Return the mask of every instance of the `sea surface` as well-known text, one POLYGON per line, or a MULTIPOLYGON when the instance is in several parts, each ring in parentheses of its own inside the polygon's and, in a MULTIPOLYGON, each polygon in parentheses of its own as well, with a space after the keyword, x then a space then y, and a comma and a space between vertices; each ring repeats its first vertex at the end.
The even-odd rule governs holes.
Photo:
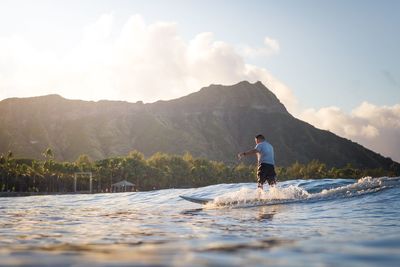
POLYGON ((263 192, 256 189, 254 183, 232 184, 221 184, 201 188, 179 189, 111 194, 61 195, 0 198, 0 266, 400 266, 400 177, 383 178, 297 180, 282 182, 274 189, 265 188, 263 192), (215 202, 203 206, 183 200, 179 195, 213 198, 215 202))

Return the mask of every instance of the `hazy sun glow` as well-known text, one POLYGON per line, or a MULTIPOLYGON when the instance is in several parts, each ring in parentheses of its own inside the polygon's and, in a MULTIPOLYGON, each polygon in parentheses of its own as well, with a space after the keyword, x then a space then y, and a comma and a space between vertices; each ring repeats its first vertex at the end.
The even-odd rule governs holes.
MULTIPOLYGON (((1 98, 17 96, 28 96, 58 93, 65 97, 90 100, 108 99, 151 102, 161 99, 171 99, 188 94, 212 83, 231 84, 244 80, 254 81, 261 80, 291 109, 295 102, 294 96, 284 84, 276 79, 264 68, 248 64, 235 46, 225 42, 216 40, 212 32, 199 33, 191 40, 187 41, 180 36, 178 24, 171 22, 161 22, 147 24, 141 15, 133 15, 119 28, 114 26, 114 15, 105 13, 94 23, 83 28, 83 36, 80 42, 71 50, 61 55, 51 51, 42 51, 32 46, 21 37, 2 38, 0 57, 3 63, 1 81, 1 98)), ((275 40, 265 37, 265 48, 256 49, 252 52, 249 46, 245 53, 267 53, 279 50, 279 44, 275 40)))

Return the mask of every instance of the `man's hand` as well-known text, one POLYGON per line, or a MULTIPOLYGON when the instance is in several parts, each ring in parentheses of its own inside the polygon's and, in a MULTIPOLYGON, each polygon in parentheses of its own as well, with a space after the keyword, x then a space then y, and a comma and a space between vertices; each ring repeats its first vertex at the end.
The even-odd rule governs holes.
POLYGON ((238 154, 238 156, 239 160, 243 158, 244 156, 248 156, 253 155, 259 153, 256 149, 254 149, 244 152, 238 154))

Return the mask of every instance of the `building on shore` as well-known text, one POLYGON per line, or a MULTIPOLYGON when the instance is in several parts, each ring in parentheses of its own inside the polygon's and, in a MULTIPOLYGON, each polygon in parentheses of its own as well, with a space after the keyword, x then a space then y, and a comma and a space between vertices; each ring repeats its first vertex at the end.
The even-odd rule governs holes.
POLYGON ((135 184, 132 183, 125 180, 122 180, 122 181, 112 184, 111 188, 111 192, 131 192, 135 190, 135 184))

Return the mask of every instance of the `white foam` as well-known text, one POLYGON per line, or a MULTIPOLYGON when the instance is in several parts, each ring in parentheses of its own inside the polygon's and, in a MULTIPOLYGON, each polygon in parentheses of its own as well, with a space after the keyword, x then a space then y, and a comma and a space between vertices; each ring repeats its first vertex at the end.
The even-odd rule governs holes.
POLYGON ((331 189, 325 189, 319 193, 314 194, 310 197, 315 198, 333 198, 342 196, 346 197, 350 197, 358 195, 361 195, 378 191, 388 187, 400 185, 399 177, 393 177, 391 178, 387 177, 375 178, 368 176, 369 177, 364 177, 360 179, 355 183, 331 189))
POLYGON ((213 207, 218 206, 240 205, 245 204, 276 203, 282 203, 279 201, 285 201, 311 199, 332 199, 342 197, 350 197, 378 191, 387 187, 400 186, 400 177, 383 177, 379 178, 365 177, 352 184, 330 189, 325 189, 318 193, 311 194, 301 187, 295 185, 291 185, 287 187, 272 187, 265 191, 261 189, 252 189, 243 187, 236 191, 226 193, 215 198, 213 202, 208 205, 213 207))
POLYGON ((269 190, 265 191, 261 189, 256 189, 242 188, 237 191, 226 193, 220 196, 216 197, 212 203, 214 205, 246 204, 247 203, 262 202, 274 200, 283 200, 304 199, 309 197, 309 193, 304 189, 294 185, 289 185, 291 186, 285 188, 275 187, 269 188, 269 190))

